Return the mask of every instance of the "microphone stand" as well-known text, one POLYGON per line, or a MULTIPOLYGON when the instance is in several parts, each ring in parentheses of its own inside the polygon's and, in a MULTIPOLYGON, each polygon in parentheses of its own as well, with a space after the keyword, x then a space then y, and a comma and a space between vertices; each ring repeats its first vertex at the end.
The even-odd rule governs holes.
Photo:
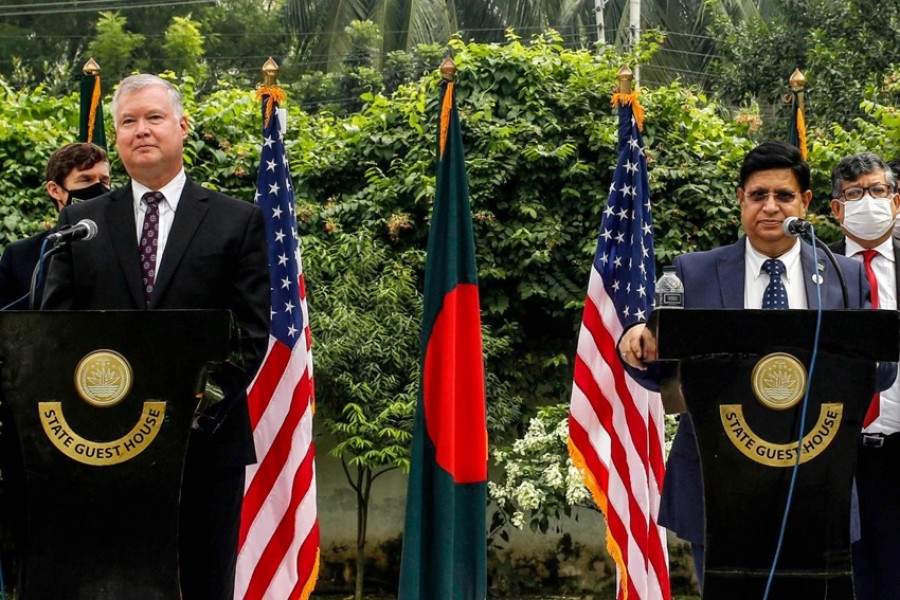
MULTIPOLYGON (((37 289, 43 278, 43 268, 46 261, 54 255, 59 253, 68 245, 60 238, 49 251, 44 252, 42 251, 40 259, 36 265, 32 274, 28 296, 29 300, 29 310, 35 310, 36 296, 37 289)), ((47 240, 43 243, 46 244, 47 240)))

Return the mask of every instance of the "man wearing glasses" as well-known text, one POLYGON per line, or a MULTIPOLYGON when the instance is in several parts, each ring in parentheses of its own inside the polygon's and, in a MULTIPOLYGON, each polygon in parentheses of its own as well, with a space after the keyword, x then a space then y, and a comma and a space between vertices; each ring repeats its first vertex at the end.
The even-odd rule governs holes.
MULTIPOLYGON (((840 282, 831 265, 821 254, 816 265, 811 245, 785 234, 782 223, 789 217, 805 218, 812 197, 809 167, 795 147, 777 141, 759 145, 748 153, 743 162, 737 192, 744 236, 732 244, 708 251, 677 256, 673 264, 684 286, 684 307, 699 309, 816 309, 816 281, 821 283, 823 309, 844 309, 840 282)), ((669 455, 659 511, 658 522, 691 544, 696 574, 701 587, 705 552, 704 505, 700 465, 693 425, 689 416, 685 413, 680 419, 678 430, 669 455)), ((654 362, 657 357, 656 339, 644 324, 638 323, 624 332, 618 344, 619 354, 628 371, 642 385, 654 391, 677 374, 654 362)), ((869 286, 861 263, 838 255, 848 286, 849 308, 861 308, 869 304, 869 286)), ((878 390, 888 387, 896 376, 896 365, 889 364, 878 370, 878 390)))
MULTIPOLYGON (((896 475, 900 460, 900 383, 895 382, 891 387, 875 395, 864 419, 857 460, 856 481, 859 502, 860 538, 853 546, 854 583, 857 600, 900 598, 900 478, 896 475)), ((898 309, 900 241, 891 236, 900 203, 900 195, 896 190, 896 176, 890 167, 877 155, 865 152, 841 160, 832 172, 832 196, 831 207, 845 234, 845 239, 835 245, 833 249, 863 264, 870 286, 873 307, 891 310, 898 309)))

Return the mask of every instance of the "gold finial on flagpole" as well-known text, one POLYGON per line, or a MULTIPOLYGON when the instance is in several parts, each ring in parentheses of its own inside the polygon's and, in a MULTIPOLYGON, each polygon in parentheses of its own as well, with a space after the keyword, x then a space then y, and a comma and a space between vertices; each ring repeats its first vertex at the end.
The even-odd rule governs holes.
POLYGON ((280 69, 274 59, 270 56, 263 66, 262 68, 263 78, 264 79, 263 84, 264 87, 273 87, 277 86, 277 80, 280 69))
POLYGON ((449 55, 442 62, 440 68, 441 73, 443 78, 448 81, 453 81, 457 72, 457 68, 455 63, 449 55))
POLYGON ((632 88, 632 83, 634 79, 634 72, 626 65, 621 67, 617 73, 616 77, 619 83, 618 84, 617 92, 626 95, 631 94, 632 88))
POLYGON ((797 95, 799 109, 804 111, 805 105, 804 91, 807 80, 804 74, 797 67, 789 79, 789 81, 791 88, 797 95))
POLYGON ((83 73, 86 75, 99 75, 101 70, 99 64, 91 57, 85 64, 83 67, 83 73))
POLYGON ((800 91, 805 87, 807 80, 804 74, 797 67, 792 74, 789 80, 791 86, 794 91, 800 91))

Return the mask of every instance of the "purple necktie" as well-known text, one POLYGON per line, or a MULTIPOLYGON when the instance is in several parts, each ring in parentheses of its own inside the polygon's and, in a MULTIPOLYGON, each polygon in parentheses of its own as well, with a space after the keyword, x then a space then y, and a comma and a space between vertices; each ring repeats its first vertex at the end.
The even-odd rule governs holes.
POLYGON ((142 272, 142 277, 145 299, 148 305, 153 291, 156 275, 158 239, 159 235, 159 203, 165 199, 161 192, 155 191, 145 193, 141 199, 147 206, 144 218, 140 243, 139 247, 142 272))

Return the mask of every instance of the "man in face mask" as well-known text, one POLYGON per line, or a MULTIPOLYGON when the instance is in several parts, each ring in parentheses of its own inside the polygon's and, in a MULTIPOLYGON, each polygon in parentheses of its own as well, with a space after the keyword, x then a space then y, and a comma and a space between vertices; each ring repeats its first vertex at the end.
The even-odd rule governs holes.
MULTIPOLYGON (((102 148, 90 143, 73 143, 60 148, 51 155, 46 168, 46 190, 57 211, 75 201, 87 200, 102 195, 110 190, 110 166, 107 154, 102 148)), ((50 229, 8 245, 0 258, 0 308, 9 306, 13 309, 26 309, 28 305, 27 295, 29 291, 33 271, 38 262, 43 241, 54 229, 50 229)), ((35 307, 40 305, 40 290, 36 290, 35 307)))
MULTIPOLYGON (((896 476, 900 462, 900 381, 895 381, 891 387, 874 396, 864 420, 857 461, 856 482, 859 503, 860 539, 852 545, 855 596, 861 600, 900 598, 900 518, 900 479, 896 476)), ((897 310, 900 293, 900 240, 893 238, 894 222, 900 207, 900 196, 896 189, 896 176, 890 167, 876 154, 865 152, 841 160, 832 172, 832 210, 847 237, 832 248, 863 263, 870 286, 873 308, 897 310)))
MULTIPOLYGON (((100 147, 87 143, 73 143, 60 148, 51 155, 46 168, 46 190, 57 211, 73 201, 90 199, 108 192, 110 188, 110 167, 107 153, 100 147)), ((24 521, 20 518, 24 511, 24 478, 16 435, 11 417, 4 404, 0 403, 0 421, 3 425, 0 435, 0 469, 3 475, 0 496, 0 548, 12 548, 11 554, 5 554, 2 561, 6 581, 14 580, 18 564, 17 554, 24 540, 24 521)), ((38 262, 43 241, 54 229, 47 230, 8 245, 0 258, 0 307, 21 310, 28 309, 28 295, 33 271, 38 262)), ((39 287, 35 306, 39 306, 41 291, 39 287)))

